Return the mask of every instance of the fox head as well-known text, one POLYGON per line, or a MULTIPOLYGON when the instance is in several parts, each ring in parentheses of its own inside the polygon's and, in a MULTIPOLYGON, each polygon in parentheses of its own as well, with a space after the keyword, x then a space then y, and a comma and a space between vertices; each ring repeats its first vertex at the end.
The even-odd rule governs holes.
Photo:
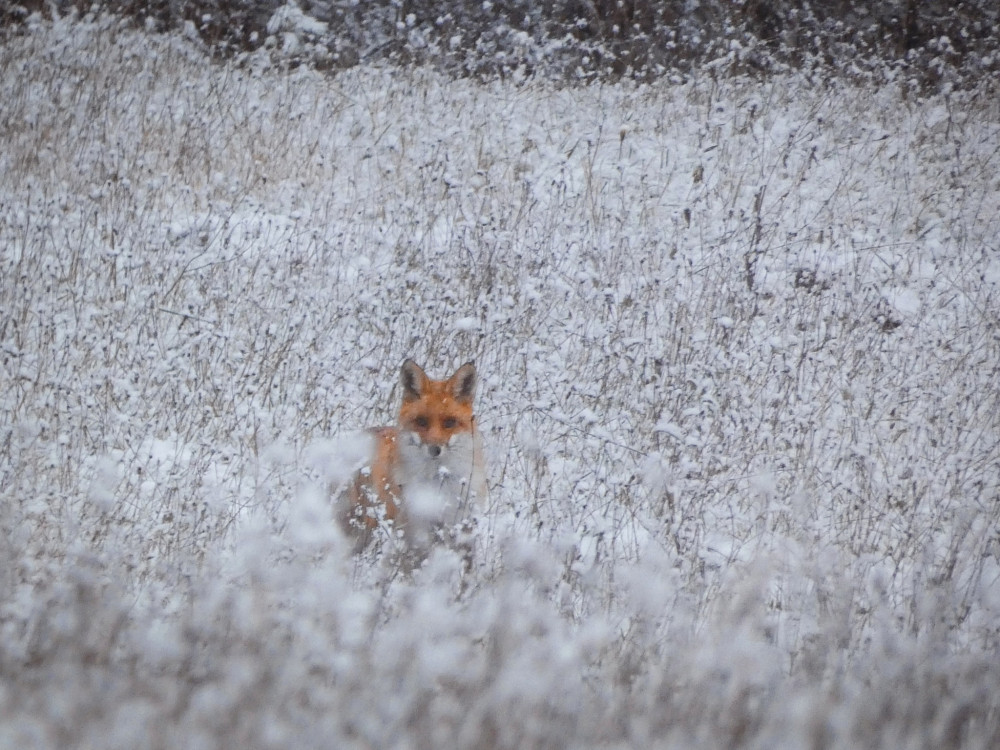
POLYGON ((473 402, 476 386, 476 366, 471 362, 464 364, 447 380, 431 380, 415 362, 408 360, 401 367, 402 403, 399 415, 399 424, 401 429, 417 436, 431 458, 437 458, 456 436, 470 437, 474 430, 473 402))

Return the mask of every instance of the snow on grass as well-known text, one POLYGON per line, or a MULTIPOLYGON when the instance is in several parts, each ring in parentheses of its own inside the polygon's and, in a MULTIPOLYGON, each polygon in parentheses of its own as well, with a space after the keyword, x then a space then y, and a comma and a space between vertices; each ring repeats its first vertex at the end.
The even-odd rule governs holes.
POLYGON ((12 746, 481 747, 994 747, 999 739, 1000 507, 999 121, 996 95, 902 98, 898 91, 786 78, 589 87, 452 80, 422 69, 361 68, 332 76, 248 58, 235 67, 212 64, 188 43, 94 20, 39 22, 0 50, 0 278, 3 422, 0 426, 0 737, 12 746), (327 485, 342 483, 357 462, 357 429, 394 419, 398 366, 411 356, 439 377, 472 358, 482 376, 477 411, 486 436, 491 493, 476 523, 472 570, 454 550, 438 549, 410 576, 377 548, 353 557, 337 527, 327 485))

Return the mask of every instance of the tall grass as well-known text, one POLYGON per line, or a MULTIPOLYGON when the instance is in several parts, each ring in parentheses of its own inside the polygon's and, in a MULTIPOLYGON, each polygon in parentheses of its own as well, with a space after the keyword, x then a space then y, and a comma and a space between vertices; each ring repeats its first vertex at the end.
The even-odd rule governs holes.
POLYGON ((835 81, 696 79, 682 85, 576 87, 453 80, 425 70, 362 67, 333 77, 248 58, 239 66, 212 65, 189 43, 101 20, 40 22, 0 49, 0 289, 3 383, 0 434, 0 733, 9 746, 484 747, 995 747, 1000 739, 1000 581, 998 406, 998 98, 987 91, 919 99, 835 81), (477 405, 487 442, 491 493, 477 520, 474 568, 445 548, 408 576, 377 550, 352 558, 323 486, 341 467, 338 442, 353 429, 393 419, 397 366, 409 355, 438 375, 475 356, 482 379, 477 405))

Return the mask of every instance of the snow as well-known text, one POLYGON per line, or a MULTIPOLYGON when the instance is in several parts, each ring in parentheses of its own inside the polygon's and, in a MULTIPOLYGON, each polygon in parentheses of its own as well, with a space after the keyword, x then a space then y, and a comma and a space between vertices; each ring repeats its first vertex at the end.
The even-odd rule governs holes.
MULTIPOLYGON (((0 741, 20 746, 153 745, 277 747, 721 747, 886 746, 987 747, 998 710, 1000 523, 1000 296, 999 97, 956 93, 920 98, 831 79, 820 87, 795 75, 593 86, 448 78, 431 70, 361 67, 332 74, 272 64, 269 52, 221 65, 180 37, 143 34, 109 19, 39 19, 0 49, 0 311, 0 741), (486 445, 490 494, 474 521, 471 562, 445 546, 408 571, 386 543, 353 555, 337 524, 334 496, 370 458, 370 426, 394 422, 399 364, 408 356, 440 375, 474 358, 480 377, 476 416, 486 445)), ((298 6, 286 4, 271 19, 284 47, 320 33, 298 6)))

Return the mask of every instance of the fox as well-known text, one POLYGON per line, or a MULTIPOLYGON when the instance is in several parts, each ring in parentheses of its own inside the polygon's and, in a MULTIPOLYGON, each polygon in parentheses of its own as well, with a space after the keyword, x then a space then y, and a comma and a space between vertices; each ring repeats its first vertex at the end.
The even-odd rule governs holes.
POLYGON ((346 526, 357 535, 357 550, 365 547, 384 518, 410 543, 425 544, 433 528, 464 519, 475 501, 484 502, 487 492, 482 441, 473 410, 478 375, 474 362, 466 362, 445 380, 433 380, 410 358, 399 369, 402 398, 396 425, 371 428, 367 432, 371 445, 370 460, 356 472, 348 490, 346 526))

